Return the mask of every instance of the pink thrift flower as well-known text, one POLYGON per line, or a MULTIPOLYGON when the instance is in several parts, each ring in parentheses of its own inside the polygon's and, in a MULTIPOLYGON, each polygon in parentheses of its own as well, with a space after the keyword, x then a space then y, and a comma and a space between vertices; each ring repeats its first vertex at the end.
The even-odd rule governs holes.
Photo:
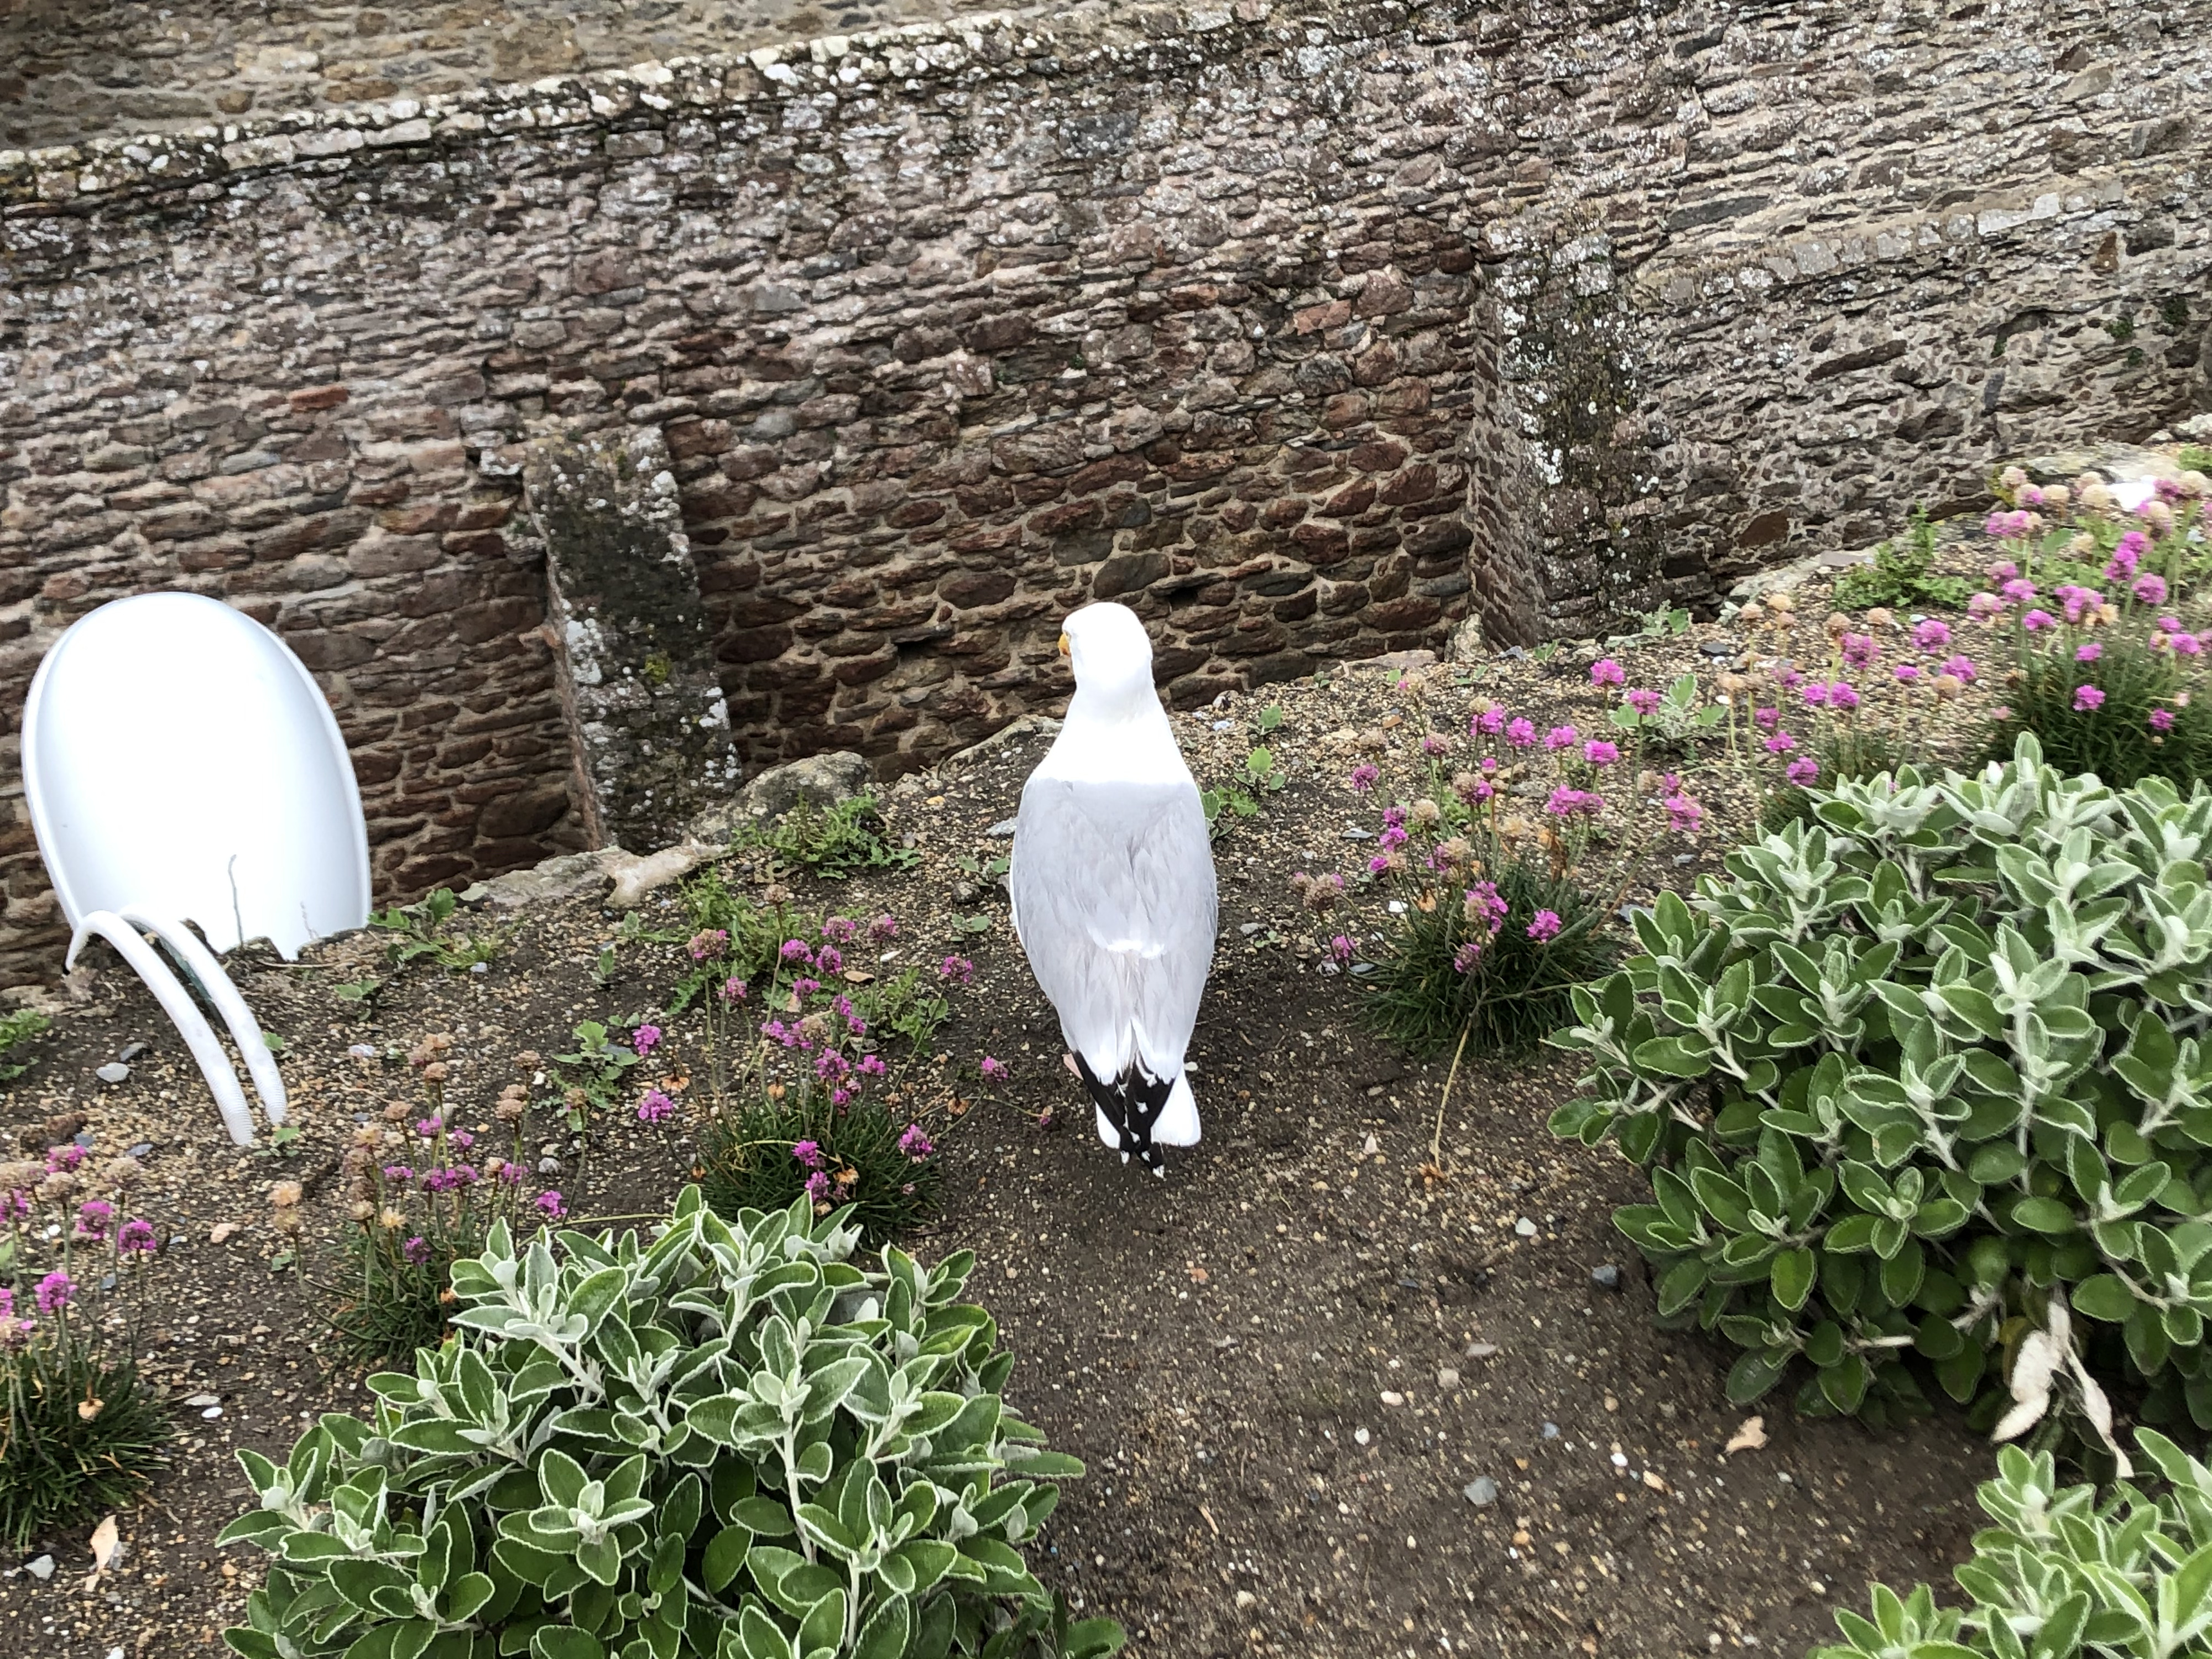
POLYGON ((1356 793, 1364 794, 1369 792, 1379 778, 1379 769, 1370 764, 1363 764, 1354 769, 1350 776, 1350 786, 1356 793))
POLYGON ((51 1316, 70 1304, 75 1297, 76 1285, 66 1271, 58 1269, 50 1273, 39 1281, 34 1292, 35 1304, 41 1314, 51 1316))
POLYGON ((1347 935, 1339 934, 1333 937, 1330 942, 1330 953, 1340 966, 1348 966, 1352 960, 1355 948, 1352 941, 1347 935))
POLYGON ((1506 716, 1503 708, 1492 708, 1485 710, 1476 716, 1471 726, 1471 734, 1494 736, 1504 729, 1506 716))
POLYGON ((1990 564, 1986 568, 1986 573, 1992 580, 2005 581, 2018 578, 2021 570, 2015 562, 2001 561, 1990 564))
POLYGON ((980 1066, 981 1074, 986 1080, 995 1080, 1006 1075, 1009 1069, 1006 1064, 994 1057, 987 1055, 982 1058, 980 1066))
POLYGON ((1662 700, 1661 694, 1654 689, 1637 688, 1624 692, 1623 702, 1639 717, 1648 718, 1655 712, 1662 700))
POLYGON ((940 980, 963 987, 972 984, 975 971, 972 961, 963 957, 947 956, 941 963, 939 969, 940 980))
POLYGON ((1978 677, 1978 665, 1970 659, 1961 654, 1955 654, 1945 659, 1940 666, 1940 673, 1954 676, 1963 684, 1972 684, 1978 677))
POLYGON ((2106 700, 2106 693, 2095 685, 2085 684, 2075 688, 2072 708, 2077 712, 2094 712, 2106 700))
POLYGON ((407 1239, 401 1247, 405 1261, 413 1265, 421 1265, 428 1260, 430 1249, 428 1242, 422 1236, 414 1236, 407 1239))
POLYGON ((2041 631, 2057 625, 2057 618, 2043 610, 2038 609, 2027 611, 2021 620, 2022 627, 2031 634, 2041 631))
POLYGON ((1810 757, 1802 757, 1790 762, 1785 769, 1785 775, 1790 783, 1801 788, 1808 787, 1818 780, 1820 770, 1818 762, 1810 757))
POLYGON ((1917 684, 1923 677, 1922 671, 1912 664, 1898 665, 1892 672, 1894 678, 1899 683, 1908 685, 1917 684))
POLYGON ((1507 729, 1506 736, 1509 745, 1516 749, 1523 749, 1534 746, 1537 740, 1536 730, 1532 721, 1525 718, 1516 718, 1510 722, 1507 729))
POLYGON ((800 1140, 793 1144, 791 1149, 791 1156, 805 1168, 817 1170, 823 1166, 823 1155, 817 1141, 809 1139, 800 1140))
POLYGON ((535 1201, 536 1206, 547 1220, 557 1221, 565 1218, 568 1212, 562 1195, 559 1191, 550 1189, 538 1194, 535 1201))
POLYGON ((1922 651, 1932 653, 1947 648, 1951 642, 1951 632, 1948 625, 1938 619, 1930 617, 1923 620, 1915 626, 1913 636, 1915 643, 1922 651))
POLYGON ((660 1090, 655 1089, 647 1091, 636 1109, 639 1121, 651 1124, 659 1123, 674 1114, 677 1106, 672 1097, 660 1090))
POLYGON ((898 932, 898 926, 895 919, 889 914, 884 914, 874 919, 869 925, 870 939, 878 942, 885 942, 896 937, 898 932))
POLYGON ((1668 817, 1670 829, 1678 833, 1688 836, 1695 835, 1701 824, 1703 806, 1694 798, 1678 793, 1666 798, 1662 804, 1668 817))
POLYGON ((1842 637, 1840 643, 1842 653, 1846 662, 1855 667, 1863 669, 1871 665, 1879 653, 1875 641, 1869 635, 1847 632, 1842 637))
POLYGON ((2102 656, 2102 647, 2100 643, 2094 641, 2078 646, 2074 653, 2075 661, 2086 663, 2098 660, 2102 656))
POLYGON ((925 1130, 918 1124, 909 1124, 898 1142, 898 1150, 915 1162, 919 1162, 930 1157, 935 1150, 933 1143, 925 1130))
POLYGON ((1556 751, 1572 747, 1579 739, 1578 730, 1572 724, 1553 727, 1546 735, 1545 745, 1547 750, 1556 751))
POLYGON ((2153 711, 2149 717, 2149 726, 2154 732, 2162 734, 2171 731, 2175 722, 2175 716, 2170 709, 2160 708, 2153 711))
POLYGON ((1768 752, 1778 755, 1790 753, 1797 747, 1795 738, 1786 732, 1778 732, 1765 740, 1765 746, 1768 752))
POLYGON ((648 1024, 637 1027, 633 1034, 632 1045, 635 1052, 641 1057, 647 1055, 661 1042, 663 1035, 661 1029, 655 1025, 648 1024))
POLYGON ((1601 659, 1593 664, 1589 671, 1590 683, 1596 687, 1620 686, 1625 683, 1625 672, 1617 662, 1608 658, 1601 659))
POLYGON ((2154 606, 2165 604, 2168 595, 2167 585, 2163 578, 2154 574, 2147 574, 2138 577, 2132 585, 2130 591, 2137 600, 2146 605, 2154 606))
POLYGON ((1761 730, 1771 732, 1778 725, 1779 711, 1776 708, 1755 708, 1753 714, 1754 724, 1761 730))
POLYGON ((1806 685, 1802 691, 1802 698, 1807 704, 1818 707, 1826 704, 1829 698, 1829 687, 1822 683, 1815 681, 1806 685))
POLYGON ((1603 768, 1615 763, 1620 759, 1618 746, 1610 741, 1592 739, 1583 744, 1583 757, 1592 767, 1603 768))
POLYGON ((1527 937, 1538 943, 1546 943, 1557 937, 1562 928, 1562 921, 1557 913, 1549 909, 1541 909, 1537 912, 1525 930, 1527 937))
POLYGON ((118 1235, 118 1249, 125 1254, 152 1254, 156 1249, 156 1236, 150 1224, 142 1218, 134 1218, 125 1223, 118 1235))
POLYGON ((805 1184, 805 1190, 810 1200, 817 1205, 826 1204, 829 1198, 830 1183, 827 1173, 817 1170, 808 1177, 805 1184))

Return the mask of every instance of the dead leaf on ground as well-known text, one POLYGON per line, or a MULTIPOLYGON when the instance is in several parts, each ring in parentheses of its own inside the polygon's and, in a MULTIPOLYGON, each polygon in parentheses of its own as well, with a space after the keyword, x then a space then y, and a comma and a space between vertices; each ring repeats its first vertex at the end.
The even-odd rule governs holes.
POLYGON ((119 1534, 116 1516, 111 1514, 100 1521, 93 1531, 90 1540, 96 1571, 105 1571, 114 1559, 119 1549, 119 1534))
POLYGON ((226 1221, 216 1224, 210 1232, 209 1242, 212 1244, 222 1244, 241 1230, 241 1224, 236 1222, 226 1221))
POLYGON ((1738 1451, 1762 1449, 1768 1443, 1762 1417, 1755 1415, 1747 1419, 1726 1443, 1725 1453, 1731 1455, 1738 1451))

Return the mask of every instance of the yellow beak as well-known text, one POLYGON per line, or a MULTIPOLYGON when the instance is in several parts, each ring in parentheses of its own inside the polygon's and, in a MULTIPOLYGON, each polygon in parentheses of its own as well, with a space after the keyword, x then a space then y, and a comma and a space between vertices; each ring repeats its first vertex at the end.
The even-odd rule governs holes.
POLYGON ((1064 630, 1059 636, 1057 647, 1059 653, 1063 656, 1071 656, 1071 647, 1069 637, 1064 630))

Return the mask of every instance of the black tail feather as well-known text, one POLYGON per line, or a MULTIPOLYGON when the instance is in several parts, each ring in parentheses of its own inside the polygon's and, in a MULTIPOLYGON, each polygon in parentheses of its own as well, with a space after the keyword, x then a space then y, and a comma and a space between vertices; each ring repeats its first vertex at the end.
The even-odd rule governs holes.
POLYGON ((1119 1136, 1119 1148, 1125 1157, 1135 1156, 1148 1169, 1158 1172, 1164 1166, 1164 1156, 1151 1137, 1172 1090, 1173 1079, 1155 1079, 1134 1064, 1112 1082, 1102 1080, 1079 1052, 1074 1057, 1079 1075, 1091 1097, 1119 1136))

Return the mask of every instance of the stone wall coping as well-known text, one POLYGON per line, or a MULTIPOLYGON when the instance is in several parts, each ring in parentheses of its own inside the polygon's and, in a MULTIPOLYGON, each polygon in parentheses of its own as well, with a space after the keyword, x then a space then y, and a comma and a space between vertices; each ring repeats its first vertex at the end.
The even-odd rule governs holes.
MULTIPOLYGON (((1069 8, 1048 28, 1022 12, 998 11, 861 33, 823 35, 736 53, 687 56, 429 97, 282 112, 258 119, 173 131, 125 132, 46 149, 0 150, 0 215, 42 216, 97 208, 106 200, 241 178, 314 161, 417 145, 614 125, 636 114, 703 113, 892 81, 916 88, 924 83, 1058 72, 1078 63, 1124 64, 1171 52, 1184 67, 1231 55, 1287 9, 1276 0, 1184 0, 1184 3, 1069 8)), ((1279 20, 1273 31, 1317 75, 1338 59, 1316 37, 1339 41, 1401 32, 1413 21, 1406 0, 1369 0, 1360 28, 1321 9, 1279 20)))
MULTIPOLYGON (((827 34, 738 52, 687 56, 421 99, 398 99, 177 131, 108 135, 74 145, 0 152, 0 221, 88 215, 145 198, 151 204, 210 200, 257 176, 311 165, 321 173, 411 148, 487 143, 513 134, 604 131, 830 94, 957 88, 994 79, 1071 73, 1085 65, 1185 72, 1229 61, 1260 41, 1279 52, 1300 78, 1319 78, 1346 64, 1351 45, 1403 36, 1450 39, 1449 23, 1483 10, 1478 0, 1368 0, 1346 9, 1316 0, 1080 0, 1073 7, 997 11, 846 34, 827 34)), ((1831 281, 1854 270, 1942 257, 1948 247, 1997 238, 2053 217, 2094 224, 2124 202, 2124 184, 2115 168, 2088 168, 2057 190, 2050 179, 1992 187, 1942 208, 1777 232, 1759 211, 1744 215, 1718 237, 1652 251, 1634 270, 1630 288, 1638 307, 1680 311, 1748 301, 1803 283, 1831 281)), ((1486 261, 1504 263, 1541 252, 1568 228, 1586 231, 1549 248, 1553 262, 1609 264, 1610 239, 1532 210, 1469 228, 1486 261)))

